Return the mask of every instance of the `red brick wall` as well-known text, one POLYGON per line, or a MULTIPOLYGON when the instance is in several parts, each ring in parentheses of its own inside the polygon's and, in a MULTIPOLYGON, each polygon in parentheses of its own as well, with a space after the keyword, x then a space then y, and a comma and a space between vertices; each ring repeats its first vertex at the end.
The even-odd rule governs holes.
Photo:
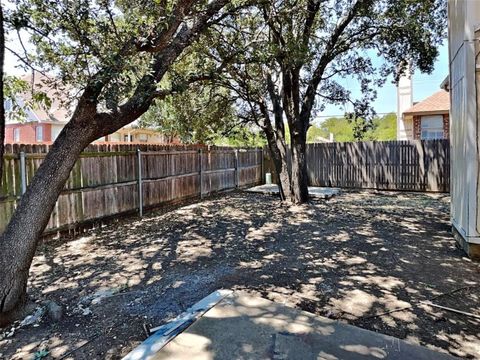
POLYGON ((421 117, 418 115, 413 115, 413 138, 416 139, 421 139, 421 117))
POLYGON ((31 144, 40 143, 48 143, 52 141, 52 133, 51 124, 42 124, 40 125, 36 123, 28 123, 24 124, 7 124, 5 127, 5 143, 15 143, 14 138, 14 129, 19 127, 20 131, 20 136, 19 143, 27 143, 31 144), (43 142, 36 142, 36 126, 43 126, 43 142))
POLYGON ((444 137, 445 139, 449 139, 449 114, 444 114, 443 117, 443 125, 444 137))
MULTIPOLYGON (((413 133, 414 139, 421 139, 421 115, 413 115, 413 133)), ((443 127, 444 137, 445 139, 449 139, 449 114, 443 114, 443 127)))

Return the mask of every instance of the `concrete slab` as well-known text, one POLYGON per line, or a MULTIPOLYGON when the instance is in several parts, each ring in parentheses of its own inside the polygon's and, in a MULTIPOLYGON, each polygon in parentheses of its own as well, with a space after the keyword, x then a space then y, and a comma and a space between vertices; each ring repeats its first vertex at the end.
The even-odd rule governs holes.
POLYGON ((184 332, 177 336, 151 358, 156 360, 167 359, 193 360, 266 359, 274 360, 289 359, 348 359, 416 359, 433 360, 454 359, 454 357, 444 354, 391 337, 362 329, 291 308, 263 299, 240 293, 234 293, 227 296, 207 312, 184 332))
MULTIPOLYGON (((317 187, 308 187, 309 195, 311 198, 322 199, 327 199, 332 197, 340 193, 341 189, 337 188, 317 187)), ((274 195, 279 195, 279 190, 278 185, 274 184, 265 184, 246 189, 246 191, 251 192, 267 194, 274 195)))

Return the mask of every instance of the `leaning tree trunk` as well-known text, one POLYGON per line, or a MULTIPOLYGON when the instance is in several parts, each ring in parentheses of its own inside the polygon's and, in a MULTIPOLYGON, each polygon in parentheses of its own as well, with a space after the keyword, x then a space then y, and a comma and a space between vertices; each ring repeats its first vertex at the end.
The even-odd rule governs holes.
POLYGON ((0 3, 0 100, 1 98, 0 107, 0 187, 2 182, 3 170, 3 156, 4 152, 5 130, 5 121, 4 96, 4 75, 3 77, 4 69, 4 50, 5 52, 4 43, 4 37, 3 14, 3 8, 0 3))
POLYGON ((292 192, 291 199, 293 203, 298 204, 304 203, 308 201, 308 178, 307 174, 306 151, 306 132, 302 132, 296 134, 291 137, 291 148, 292 152, 291 161, 291 182, 292 192))
POLYGON ((96 139, 97 130, 92 119, 93 115, 82 113, 73 116, 72 120, 65 126, 36 173, 26 192, 22 197, 14 214, 4 232, 0 237, 0 325, 10 322, 21 311, 26 299, 26 291, 29 269, 34 256, 38 240, 47 224, 58 197, 79 155, 90 142, 96 139))

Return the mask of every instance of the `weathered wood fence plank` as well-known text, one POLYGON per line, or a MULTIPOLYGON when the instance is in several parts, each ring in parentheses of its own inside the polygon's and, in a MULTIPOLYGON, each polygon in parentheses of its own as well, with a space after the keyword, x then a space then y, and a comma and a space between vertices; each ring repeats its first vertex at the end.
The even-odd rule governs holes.
MULTIPOLYGON (((307 170, 310 185, 315 186, 370 189, 441 192, 449 192, 450 174, 450 153, 449 140, 415 140, 411 141, 358 142, 348 143, 323 143, 307 145, 307 170)), ((273 180, 277 180, 272 162, 267 155, 265 162, 265 172, 273 173, 273 180)))
MULTIPOLYGON (((52 212, 46 232, 75 228, 83 222, 100 219, 118 214, 137 211, 139 204, 138 183, 137 178, 138 170, 137 149, 142 150, 143 203, 145 207, 154 207, 165 203, 199 196, 201 181, 203 185, 202 193, 208 194, 223 190, 235 188, 237 175, 239 180, 239 186, 255 185, 262 181, 263 149, 239 149, 199 146, 174 147, 150 145, 90 145, 78 159, 52 212), (235 161, 235 151, 238 151, 238 165, 235 161), (200 178, 200 166, 202 166, 203 182, 200 178)), ((43 145, 7 145, 4 161, 5 170, 0 185, 0 233, 4 229, 10 218, 21 195, 20 152, 26 152, 26 176, 28 184, 45 157, 48 147, 43 145)))

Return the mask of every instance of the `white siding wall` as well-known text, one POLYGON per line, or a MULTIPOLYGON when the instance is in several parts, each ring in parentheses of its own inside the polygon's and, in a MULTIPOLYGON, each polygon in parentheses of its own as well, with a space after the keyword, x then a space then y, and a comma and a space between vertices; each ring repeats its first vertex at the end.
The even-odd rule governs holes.
POLYGON ((121 135, 118 133, 116 132, 110 135, 109 136, 109 140, 112 142, 119 142, 123 139, 121 139, 121 135))
POLYGON ((397 86, 397 140, 406 140, 413 139, 413 126, 411 118, 409 119, 404 119, 403 112, 410 108, 413 104, 413 100, 412 81, 411 76, 409 73, 409 69, 407 69, 407 74, 400 77, 399 82, 397 86))
POLYGON ((52 142, 55 141, 60 133, 64 126, 62 123, 62 125, 52 124, 52 129, 51 127, 52 135, 52 142))
POLYGON ((472 243, 480 243, 478 228, 479 222, 477 216, 478 172, 476 98, 475 83, 475 55, 474 32, 476 27, 480 22, 480 1, 462 0, 449 0, 449 42, 451 107, 450 120, 451 158, 451 195, 452 199, 451 212, 452 222, 464 239, 472 243))

